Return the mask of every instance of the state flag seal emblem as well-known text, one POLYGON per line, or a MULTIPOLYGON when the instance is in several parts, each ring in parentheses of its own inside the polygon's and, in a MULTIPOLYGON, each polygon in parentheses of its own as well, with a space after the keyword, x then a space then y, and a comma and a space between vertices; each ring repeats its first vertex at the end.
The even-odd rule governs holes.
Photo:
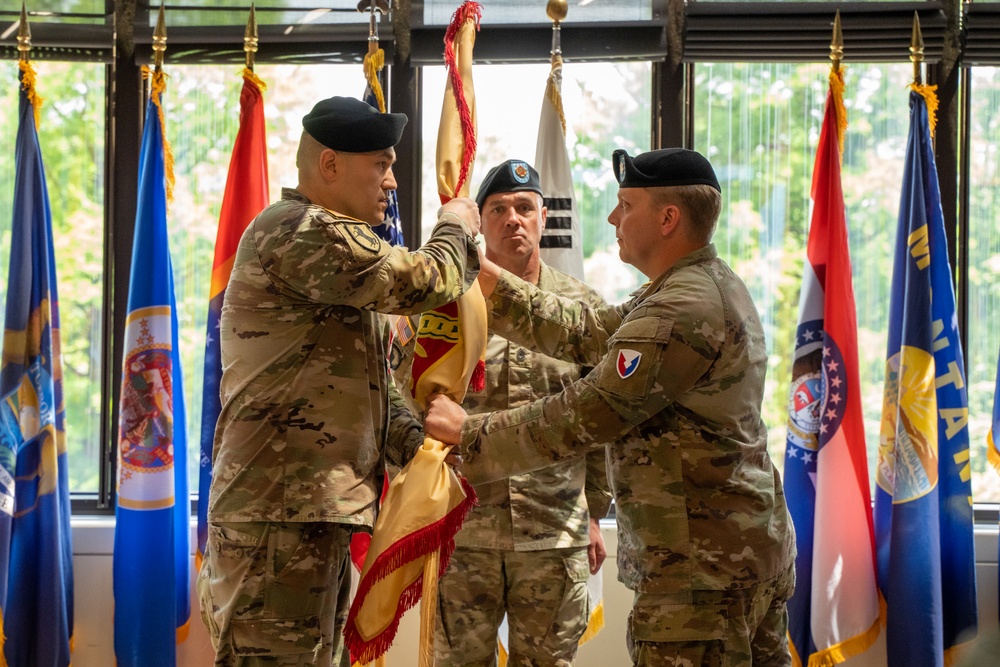
POLYGON ((639 366, 642 355, 640 352, 629 349, 620 349, 618 355, 616 365, 617 372, 622 379, 626 379, 635 373, 639 366))

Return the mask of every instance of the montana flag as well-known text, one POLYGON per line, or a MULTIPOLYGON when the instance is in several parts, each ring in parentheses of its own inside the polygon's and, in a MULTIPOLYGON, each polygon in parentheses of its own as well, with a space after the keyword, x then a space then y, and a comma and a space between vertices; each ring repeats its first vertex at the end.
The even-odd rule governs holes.
MULTIPOLYGON (((369 663, 386 652, 394 639, 402 614, 423 598, 418 655, 419 667, 433 666, 433 644, 437 599, 437 580, 447 567, 454 545, 454 537, 477 498, 471 485, 444 462, 451 447, 428 437, 409 463, 393 478, 380 509, 345 630, 345 641, 355 662, 369 663)), ((471 380, 482 389, 485 376, 482 363, 487 338, 485 302, 477 282, 460 300, 421 315, 411 376, 413 397, 422 408, 428 395, 441 391, 460 404, 471 380)), ((443 204, 455 196, 466 196, 475 150, 474 103, 470 103, 472 50, 482 8, 472 1, 457 8, 444 38, 449 77, 439 132, 437 158, 439 193, 443 204)))
POLYGON ((15 147, 15 172, 10 257, 0 380, 0 606, 2 621, 0 662, 13 667, 64 667, 70 664, 70 643, 73 627, 73 584, 68 479, 58 301, 52 227, 46 179, 36 127, 39 100, 35 94, 35 74, 28 60, 20 61, 19 123, 15 147))
POLYGON ((566 146, 566 126, 561 95, 562 73, 562 57, 554 50, 541 108, 534 166, 539 175, 541 187, 547 212, 546 223, 540 241, 542 259, 547 264, 579 279, 584 280, 582 237, 572 178, 572 172, 566 146))
POLYGON ((198 569, 204 554, 207 537, 207 511, 211 480, 215 431, 220 409, 220 383, 222 372, 219 331, 221 311, 239 240, 249 223, 268 203, 269 182, 267 162, 263 91, 267 86, 248 68, 244 68, 242 75, 244 81, 240 96, 240 121, 231 158, 218 226, 210 288, 205 351, 200 449, 197 542, 198 569))
POLYGON ((880 633, 880 604, 876 581, 873 525, 858 360, 856 312, 841 175, 841 140, 847 122, 843 99, 843 70, 830 72, 830 86, 814 169, 812 185, 813 208, 809 232, 789 396, 784 486, 788 507, 794 522, 797 546, 795 592, 788 604, 790 645, 794 666, 834 665, 870 649, 880 633))
POLYGON ((172 171, 164 133, 161 96, 165 89, 165 75, 157 70, 153 75, 140 154, 139 181, 123 357, 119 425, 116 524, 113 565, 114 613, 114 641, 117 667, 176 667, 176 644, 186 638, 190 614, 190 505, 187 481, 186 429, 172 266, 169 252, 166 211, 172 171))
POLYGON ((968 427, 968 404, 945 230, 931 136, 936 98, 933 87, 914 84, 910 96, 910 122, 893 268, 885 384, 876 479, 875 522, 879 586, 887 605, 886 637, 889 667, 938 667, 945 664, 949 649, 974 637, 977 627, 976 586, 968 427))

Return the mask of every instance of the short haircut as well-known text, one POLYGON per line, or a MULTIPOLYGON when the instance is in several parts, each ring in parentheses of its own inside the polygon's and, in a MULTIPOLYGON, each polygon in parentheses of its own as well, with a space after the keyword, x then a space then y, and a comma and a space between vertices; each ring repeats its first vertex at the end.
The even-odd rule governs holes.
POLYGON ((709 185, 696 184, 692 185, 653 187, 649 188, 653 203, 657 206, 676 205, 684 210, 690 222, 689 233, 691 240, 709 243, 716 229, 722 206, 721 192, 709 185))

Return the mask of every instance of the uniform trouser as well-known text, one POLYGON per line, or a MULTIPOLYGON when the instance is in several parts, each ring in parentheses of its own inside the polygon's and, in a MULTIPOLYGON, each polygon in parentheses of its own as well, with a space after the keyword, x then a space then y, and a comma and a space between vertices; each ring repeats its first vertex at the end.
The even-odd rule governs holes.
POLYGON ((474 666, 485 667, 495 665, 497 658, 497 632, 506 611, 508 618, 508 666, 570 666, 575 656, 579 641, 586 628, 590 611, 587 583, 589 568, 586 547, 521 552, 457 547, 453 554, 447 570, 439 582, 438 613, 435 641, 436 667, 474 666))
POLYGON ((202 616, 216 650, 216 667, 301 667, 305 666, 338 667, 349 664, 347 653, 343 646, 343 631, 349 606, 350 583, 349 558, 350 526, 333 523, 291 523, 242 522, 238 523, 210 523, 207 550, 197 583, 202 616))
POLYGON ((755 587, 722 591, 694 591, 684 594, 657 595, 637 593, 628 619, 626 641, 633 665, 637 667, 683 666, 688 667, 784 667, 792 664, 787 641, 788 618, 786 604, 794 589, 794 565, 784 573, 755 587))

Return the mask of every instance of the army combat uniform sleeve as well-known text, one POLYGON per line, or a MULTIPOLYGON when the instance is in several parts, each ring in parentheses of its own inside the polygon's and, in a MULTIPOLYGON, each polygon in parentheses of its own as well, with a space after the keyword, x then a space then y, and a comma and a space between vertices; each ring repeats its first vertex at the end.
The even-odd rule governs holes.
MULTIPOLYGON (((723 340, 714 333, 723 329, 723 323, 712 308, 707 308, 697 290, 692 290, 690 299, 685 299, 683 286, 674 286, 669 300, 648 299, 628 314, 608 341, 608 351, 587 377, 567 387, 563 392, 516 409, 467 419, 463 432, 463 444, 466 455, 465 474, 475 483, 536 469, 614 441, 658 414, 677 397, 690 390, 709 369, 723 340)), ((543 309, 563 306, 562 321, 568 323, 571 338, 595 329, 587 321, 592 316, 582 304, 561 303, 556 296, 544 294, 533 299, 543 309)), ((559 320, 559 312, 548 310, 552 322, 559 320)))
POLYGON ((425 436, 421 424, 416 418, 394 382, 390 382, 388 390, 390 402, 389 411, 389 423, 386 442, 386 458, 388 463, 396 469, 406 465, 414 455, 418 447, 422 445, 425 436))
POLYGON ((611 509, 612 495, 607 473, 606 462, 606 447, 587 452, 586 457, 586 471, 585 492, 590 518, 595 520, 605 518, 611 509))
POLYGON ((285 298, 319 304, 337 305, 397 314, 415 313, 453 301, 470 286, 478 273, 478 254, 474 241, 456 215, 447 212, 435 227, 430 239, 421 249, 411 253, 404 247, 391 247, 373 233, 368 223, 341 217, 312 204, 310 212, 286 224, 273 227, 255 240, 262 267, 274 288, 285 298), (465 266, 465 276, 459 273, 465 266))
POLYGON ((627 306, 605 306, 596 308, 584 302, 566 298, 540 289, 504 270, 490 299, 491 312, 490 330, 516 343, 558 359, 593 367, 604 354, 609 336, 618 327, 627 311, 627 306))

